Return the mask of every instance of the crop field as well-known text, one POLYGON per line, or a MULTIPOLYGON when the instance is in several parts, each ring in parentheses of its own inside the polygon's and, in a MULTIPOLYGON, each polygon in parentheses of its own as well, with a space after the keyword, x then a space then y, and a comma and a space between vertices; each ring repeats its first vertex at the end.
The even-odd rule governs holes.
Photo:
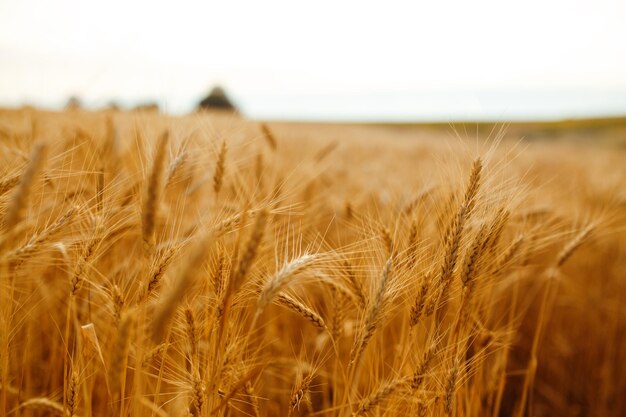
POLYGON ((515 126, 462 127, 305 124, 251 121, 239 116, 205 112, 175 118, 150 111, 49 112, 27 108, 0 112, 0 416, 111 416, 254 416, 626 416, 626 153, 623 130, 561 125, 533 129, 533 136, 515 126))

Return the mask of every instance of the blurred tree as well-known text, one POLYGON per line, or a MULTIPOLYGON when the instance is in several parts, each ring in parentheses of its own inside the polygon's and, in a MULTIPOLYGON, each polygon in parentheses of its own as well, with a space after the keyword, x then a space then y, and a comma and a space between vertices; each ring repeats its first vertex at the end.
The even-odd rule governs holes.
POLYGON ((158 103, 154 102, 145 102, 137 105, 133 108, 133 110, 138 111, 157 112, 160 110, 159 107, 158 103))
POLYGON ((80 99, 76 96, 71 96, 66 103, 65 108, 68 110, 77 110, 82 108, 82 103, 80 99))
POLYGON ((213 87, 208 96, 205 97, 198 105, 198 110, 216 110, 214 109, 222 110, 237 111, 235 106, 228 97, 225 92, 223 88, 219 86, 213 87))
POLYGON ((109 101, 105 107, 105 109, 112 111, 118 111, 122 108, 121 107, 116 101, 112 100, 113 101, 109 101))

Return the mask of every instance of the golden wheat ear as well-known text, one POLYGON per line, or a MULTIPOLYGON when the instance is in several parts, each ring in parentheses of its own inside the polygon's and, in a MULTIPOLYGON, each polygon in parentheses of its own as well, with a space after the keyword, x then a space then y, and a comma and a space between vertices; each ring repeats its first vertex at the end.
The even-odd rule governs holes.
POLYGON ((161 199, 163 176, 167 151, 167 146, 169 142, 169 131, 165 131, 160 137, 158 141, 151 172, 147 183, 145 197, 142 212, 142 234, 144 245, 145 254, 151 254, 155 244, 155 231, 159 205, 161 199))
POLYGON ((427 298, 432 277, 429 273, 422 278, 422 282, 414 303, 411 309, 410 314, 410 318, 409 322, 411 327, 415 326, 419 321, 423 313, 427 298))
POLYGON ((383 314, 383 305, 384 299, 387 293, 387 286, 392 264, 392 258, 389 258, 382 272, 377 292, 371 303, 365 319, 359 331, 360 337, 355 340, 350 356, 350 363, 355 364, 357 363, 379 325, 383 314))
POLYGON ((301 316, 313 325, 319 329, 323 331, 328 331, 327 327, 322 317, 315 311, 301 302, 292 297, 285 294, 279 294, 276 298, 278 304, 283 306, 291 310, 297 314, 301 316))
POLYGON ((111 399, 115 401, 124 397, 125 383, 127 368, 128 357, 130 348, 135 318, 135 317, 131 312, 123 314, 118 326, 117 332, 117 336, 113 351, 109 368, 109 377, 113 398, 111 399))
POLYGON ((257 305, 255 316, 256 317, 260 316, 264 310, 270 303, 275 296, 285 287, 289 284, 289 281, 293 279, 296 275, 302 272, 310 266, 318 257, 314 255, 305 254, 287 263, 270 278, 264 286, 261 291, 257 305))
POLYGON ((46 159, 48 147, 45 143, 40 142, 35 145, 29 159, 29 163, 21 177, 17 188, 13 194, 5 217, 4 226, 7 232, 11 231, 23 220, 26 207, 33 185, 38 175, 41 174, 46 159))
POLYGON ((446 415, 450 416, 453 415, 454 409, 456 403, 455 399, 458 382, 458 378, 460 369, 460 362, 458 358, 455 358, 454 364, 450 370, 447 378, 446 383, 444 398, 444 408, 446 415))
POLYGON ((462 203, 459 209, 453 217, 444 234, 442 247, 444 256, 439 275, 439 292, 435 299, 433 309, 438 316, 442 315, 445 309, 446 301, 454 272, 458 261, 459 253, 466 223, 472 213, 476 202, 476 197, 481 183, 482 162, 480 158, 474 161, 462 203))
POLYGON ((222 187, 225 173, 226 165, 226 157, 228 148, 226 141, 223 141, 219 152, 214 173, 213 180, 213 189, 215 193, 216 199, 219 194, 222 187))
POLYGON ((277 147, 277 141, 273 133, 270 129, 268 125, 266 123, 262 123, 260 126, 265 142, 266 142, 272 151, 276 151, 277 147))
POLYGON ((391 397, 396 392, 406 385, 407 385, 408 378, 398 378, 398 379, 382 384, 377 390, 373 392, 361 402, 358 409, 354 415, 357 416, 361 416, 366 415, 391 397))
POLYGON ((155 311, 152 322, 152 339, 154 344, 160 344, 163 340, 164 336, 168 330, 169 324, 177 308, 183 300, 188 292, 192 290, 194 285, 197 280, 197 270, 204 261, 209 246, 211 242, 211 235, 199 240, 195 247, 181 274, 176 280, 173 286, 161 297, 162 299, 155 311))
POLYGON ((193 376, 191 395, 192 398, 189 407, 189 414, 193 417, 200 417, 204 415, 203 413, 205 402, 206 391, 204 383, 197 374, 193 376))
POLYGON ((47 397, 35 397, 22 402, 19 406, 12 410, 9 414, 12 414, 18 410, 22 409, 27 410, 36 410, 52 416, 56 415, 60 416, 67 415, 64 411, 64 408, 62 404, 47 397))
POLYGON ((413 375, 411 383, 411 388, 414 390, 419 390, 422 386, 431 366, 436 353, 437 343, 432 343, 424 352, 418 365, 415 369, 413 375))
POLYGON ((582 230, 565 246, 563 248, 557 257, 556 264, 557 267, 561 267, 572 255, 588 238, 594 230, 595 226, 594 224, 590 224, 582 230))

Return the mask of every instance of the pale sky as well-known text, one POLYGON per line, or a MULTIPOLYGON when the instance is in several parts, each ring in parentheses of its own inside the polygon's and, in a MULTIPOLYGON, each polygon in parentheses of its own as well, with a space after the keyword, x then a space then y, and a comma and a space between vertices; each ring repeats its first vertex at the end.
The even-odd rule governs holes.
POLYGON ((17 105, 23 102, 52 106, 63 104, 69 95, 76 94, 87 104, 97 105, 112 100, 130 104, 155 98, 165 109, 176 112, 187 111, 214 83, 221 83, 250 115, 264 117, 314 117, 315 108, 324 107, 316 116, 366 115, 400 114, 420 118, 431 101, 443 117, 462 112, 505 117, 535 110, 541 117, 541 106, 553 99, 555 109, 567 116, 568 106, 575 104, 577 113, 626 113, 626 0, 426 1, 250 1, 158 2, 154 1, 20 0, 0 0, 0 105, 17 105), (528 102, 518 110, 516 97, 527 97, 528 102))

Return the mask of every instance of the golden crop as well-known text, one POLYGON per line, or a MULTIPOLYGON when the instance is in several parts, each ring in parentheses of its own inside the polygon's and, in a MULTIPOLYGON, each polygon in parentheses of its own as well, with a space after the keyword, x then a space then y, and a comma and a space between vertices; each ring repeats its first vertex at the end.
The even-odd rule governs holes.
POLYGON ((233 116, 199 114, 176 118, 153 113, 83 112, 48 113, 27 109, 0 111, 0 295, 1 415, 30 416, 405 416, 602 416, 626 414, 626 308, 626 151, 606 144, 598 146, 472 138, 416 137, 398 128, 257 123, 233 116))

